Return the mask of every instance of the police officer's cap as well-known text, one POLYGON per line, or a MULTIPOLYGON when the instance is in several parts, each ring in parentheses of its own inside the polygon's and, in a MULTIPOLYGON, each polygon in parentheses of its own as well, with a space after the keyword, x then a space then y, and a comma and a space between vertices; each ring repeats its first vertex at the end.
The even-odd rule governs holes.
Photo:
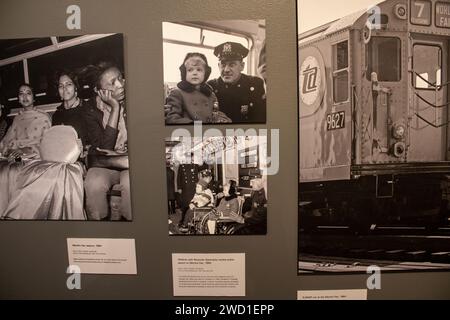
POLYGON ((215 47, 214 51, 214 55, 218 57, 219 61, 228 60, 241 60, 247 56, 249 52, 249 50, 242 45, 243 44, 232 42, 225 42, 215 47))

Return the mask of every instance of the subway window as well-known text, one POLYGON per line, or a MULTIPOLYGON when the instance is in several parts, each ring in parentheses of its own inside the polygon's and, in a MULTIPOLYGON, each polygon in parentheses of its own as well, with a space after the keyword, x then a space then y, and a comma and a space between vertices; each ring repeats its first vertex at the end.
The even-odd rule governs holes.
POLYGON ((337 44, 333 46, 333 98, 335 103, 341 103, 347 101, 349 97, 349 73, 348 68, 349 64, 348 57, 348 41, 344 41, 337 44))
POLYGON ((401 81, 401 39, 394 37, 372 37, 368 45, 368 66, 367 79, 371 81, 371 75, 374 71, 378 76, 378 81, 393 82, 401 81))
MULTIPOLYGON (((110 61, 117 65, 122 66, 123 62, 122 33, 110 36, 83 43, 60 50, 53 51, 46 54, 28 59, 28 66, 30 82, 34 85, 37 96, 37 100, 39 104, 46 104, 59 102, 56 84, 57 79, 55 77, 57 72, 62 69, 74 70, 78 70, 88 65, 95 64, 103 60, 110 61)), ((92 97, 92 88, 81 88, 80 96, 84 99, 92 97)), ((86 85, 80 80, 80 85, 86 85)), ((77 41, 75 40, 65 40, 68 41, 77 41)))
POLYGON ((413 84, 415 88, 420 89, 435 89, 436 86, 440 86, 442 83, 442 51, 439 46, 420 44, 415 44, 413 50, 413 68, 414 72, 413 79, 413 84))
MULTIPOLYGON (((48 105, 55 105, 60 103, 56 85, 56 73, 63 69, 78 71, 88 65, 97 63, 101 61, 109 61, 119 66, 123 66, 123 34, 92 35, 65 37, 55 37, 24 39, 0 40, 0 101, 10 109, 20 108, 17 97, 18 89, 21 83, 28 82, 34 87, 35 106, 48 105)), ((78 95, 83 98, 90 98, 92 94, 92 88, 86 88, 84 85, 78 95)))

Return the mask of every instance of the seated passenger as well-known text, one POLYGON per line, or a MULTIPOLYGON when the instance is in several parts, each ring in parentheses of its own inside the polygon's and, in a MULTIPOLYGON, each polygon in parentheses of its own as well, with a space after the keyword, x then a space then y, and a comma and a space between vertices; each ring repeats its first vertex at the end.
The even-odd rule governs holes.
POLYGON ((88 140, 87 127, 85 117, 85 110, 83 107, 83 101, 79 98, 78 93, 79 89, 78 76, 74 73, 67 71, 61 71, 57 76, 57 85, 59 96, 62 101, 61 105, 58 106, 56 111, 53 115, 52 120, 52 125, 65 125, 73 127, 76 131, 84 147, 88 146, 88 140))
POLYGON ((196 186, 196 192, 194 196, 189 205, 189 209, 187 210, 185 218, 181 225, 179 229, 182 232, 188 232, 188 224, 191 223, 194 216, 194 209, 209 207, 213 208, 214 204, 214 197, 211 190, 208 187, 208 182, 201 178, 198 182, 196 186))
POLYGON ((216 209, 218 215, 217 219, 210 219, 208 222, 208 230, 210 234, 215 234, 216 230, 217 220, 222 220, 231 222, 244 223, 243 217, 239 215, 239 202, 238 198, 236 194, 236 183, 234 180, 230 180, 223 188, 223 193, 224 195, 216 209))
POLYGON ((225 218, 233 220, 240 223, 243 223, 243 219, 239 215, 239 203, 238 198, 236 194, 236 183, 234 180, 230 180, 223 188, 224 198, 222 198, 217 208, 216 209, 219 214, 221 218, 225 218))
POLYGON ((11 193, 11 198, 6 209, 0 213, 0 218, 6 219, 23 220, 86 220, 83 208, 84 197, 83 180, 83 167, 77 160, 81 152, 76 131, 70 126, 54 126, 45 132, 40 145, 40 152, 42 160, 31 161, 21 169, 17 175, 16 188, 11 193))
POLYGON ((245 224, 259 224, 264 225, 267 221, 267 202, 264 185, 264 181, 262 178, 258 178, 251 181, 252 191, 253 189, 250 200, 251 202, 251 208, 244 213, 245 224))
POLYGON ((20 158, 30 159, 31 158, 40 158, 39 147, 43 135, 46 130, 50 128, 51 124, 50 118, 45 112, 37 110, 34 106, 34 95, 32 87, 28 84, 24 84, 19 87, 19 102, 23 109, 20 112, 14 119, 13 123, 0 143, 0 153, 12 160, 20 158))
POLYGON ((191 201, 189 206, 191 210, 193 210, 197 208, 201 208, 214 205, 213 204, 213 200, 214 198, 212 193, 210 189, 207 188, 208 184, 205 180, 200 179, 196 186, 196 192, 192 200, 191 201))

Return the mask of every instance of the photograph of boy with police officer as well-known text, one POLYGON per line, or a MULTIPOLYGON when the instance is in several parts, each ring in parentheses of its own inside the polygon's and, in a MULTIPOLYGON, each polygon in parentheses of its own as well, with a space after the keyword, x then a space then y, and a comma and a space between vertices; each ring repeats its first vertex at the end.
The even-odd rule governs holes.
POLYGON ((128 160, 123 34, 95 34, 76 36, 0 40, 0 220, 61 220, 132 221, 128 160))
POLYGON ((231 136, 221 137, 217 136, 197 140, 188 138, 172 138, 166 139, 166 164, 169 228, 169 235, 248 235, 267 234, 267 181, 265 171, 266 165, 266 137, 260 136, 231 136))
POLYGON ((265 20, 230 20, 228 21, 179 22, 163 23, 164 58, 164 76, 165 98, 164 104, 165 116, 165 124, 170 125, 192 124, 197 121, 206 124, 259 123, 266 123, 266 67, 265 20))

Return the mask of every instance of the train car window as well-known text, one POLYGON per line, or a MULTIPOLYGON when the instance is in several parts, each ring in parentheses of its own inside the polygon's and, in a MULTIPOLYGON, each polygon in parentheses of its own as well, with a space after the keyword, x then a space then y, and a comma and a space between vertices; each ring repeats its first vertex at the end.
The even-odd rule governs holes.
POLYGON ((413 83, 414 87, 420 89, 435 89, 436 86, 440 86, 442 81, 441 76, 442 78, 442 51, 439 46, 420 44, 415 44, 413 50, 413 72, 414 70, 413 83))
POLYGON ((367 78, 370 82, 372 73, 376 72, 378 76, 378 81, 393 82, 401 81, 401 41, 399 38, 391 37, 372 37, 367 47, 368 55, 367 68, 368 66, 367 78))
POLYGON ((227 41, 241 43, 243 46, 248 47, 249 45, 249 41, 241 36, 237 36, 229 34, 224 34, 219 32, 207 30, 203 30, 203 45, 208 46, 216 46, 218 42, 218 40, 223 42, 227 41))
POLYGON ((18 100, 18 88, 19 84, 25 82, 23 66, 22 60, 17 62, 6 65, 0 67, 0 104, 6 105, 8 109, 13 108, 19 105, 18 100))
POLYGON ((163 38, 166 39, 176 40, 180 41, 184 41, 188 40, 189 42, 197 44, 201 44, 201 29, 184 25, 173 23, 163 22, 163 38))
POLYGON ((375 15, 371 16, 371 19, 369 16, 369 22, 373 25, 378 25, 378 24, 382 25, 386 25, 389 23, 389 19, 388 15, 384 14, 380 14, 379 16, 375 15))
POLYGON ((341 103, 347 101, 349 97, 349 86, 348 65, 349 67, 348 58, 348 41, 344 41, 337 44, 333 46, 333 91, 334 103, 341 103))
MULTIPOLYGON (((17 52, 22 52, 25 48, 33 50, 28 52, 23 52, 23 59, 19 61, 0 66, 0 76, 2 81, 0 99, 6 100, 7 108, 18 108, 17 91, 20 84, 27 81, 34 87, 35 101, 35 106, 61 103, 57 92, 55 75, 57 71, 64 69, 76 71, 80 68, 90 64, 95 64, 101 61, 110 61, 119 66, 123 66, 123 34, 117 34, 112 35, 101 35, 66 37, 52 37, 58 44, 58 48, 52 43, 51 38, 25 39, 23 44, 14 41, 2 44, 13 46, 17 52), (34 54, 37 45, 44 47, 38 47, 44 53, 34 54)), ((83 98, 88 98, 93 93, 92 89, 82 89, 78 95, 83 98)), ((17 56, 11 55, 8 59, 15 59, 17 56)))
MULTIPOLYGON (((163 22, 163 40, 164 62, 164 82, 171 87, 175 86, 180 80, 180 73, 178 68, 182 63, 187 53, 192 52, 199 52, 205 55, 212 70, 211 77, 215 77, 219 74, 219 70, 217 60, 213 53, 215 46, 221 43, 228 41, 237 42, 242 44, 247 48, 251 47, 250 40, 246 35, 234 34, 207 29, 206 27, 200 26, 199 27, 175 23, 163 22)), ((249 67, 246 62, 243 73, 248 73, 249 67)), ((247 57, 244 61, 247 62, 247 57)))

